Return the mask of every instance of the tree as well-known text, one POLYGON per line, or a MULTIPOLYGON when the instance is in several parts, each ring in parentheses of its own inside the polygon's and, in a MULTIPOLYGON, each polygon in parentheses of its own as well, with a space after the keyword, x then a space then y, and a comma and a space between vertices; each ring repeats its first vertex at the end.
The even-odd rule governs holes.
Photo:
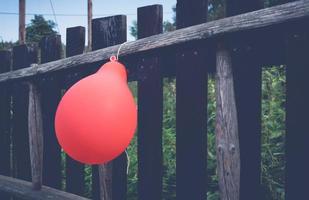
POLYGON ((0 41, 0 50, 6 50, 10 49, 18 43, 16 41, 15 43, 10 41, 11 42, 3 41, 4 40, 0 41))
POLYGON ((27 43, 38 42, 40 41, 42 37, 49 35, 54 35, 58 33, 54 30, 54 29, 56 25, 55 22, 51 21, 52 20, 47 20, 41 15, 35 15, 31 22, 26 28, 26 41, 27 43))

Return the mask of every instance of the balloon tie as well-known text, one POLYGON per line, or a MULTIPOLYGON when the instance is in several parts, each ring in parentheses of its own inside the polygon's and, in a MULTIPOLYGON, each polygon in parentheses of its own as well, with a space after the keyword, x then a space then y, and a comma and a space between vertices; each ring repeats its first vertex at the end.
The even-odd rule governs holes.
POLYGON ((117 57, 116 55, 117 60, 118 60, 121 47, 126 43, 129 41, 127 41, 123 43, 119 46, 117 53, 117 57))
POLYGON ((120 45, 117 51, 116 57, 115 55, 113 55, 110 57, 110 61, 114 62, 112 61, 118 61, 119 59, 120 49, 121 51, 122 46, 128 42, 127 40, 126 42, 125 42, 121 44, 120 45))
POLYGON ((119 60, 119 57, 120 51, 123 46, 123 45, 127 43, 127 41, 121 44, 120 45, 117 52, 116 59, 119 60))

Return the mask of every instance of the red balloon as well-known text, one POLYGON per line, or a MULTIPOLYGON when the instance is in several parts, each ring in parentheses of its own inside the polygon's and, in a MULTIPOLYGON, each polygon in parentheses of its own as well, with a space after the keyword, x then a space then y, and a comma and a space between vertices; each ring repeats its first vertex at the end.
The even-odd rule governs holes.
POLYGON ((75 84, 65 93, 58 106, 55 118, 55 128, 58 141, 65 152, 74 159, 83 163, 90 164, 101 164, 110 161, 120 155, 126 149, 134 135, 137 123, 137 110, 135 102, 127 84, 127 75, 124 65, 115 60, 114 60, 103 65, 96 73, 81 80, 75 84))

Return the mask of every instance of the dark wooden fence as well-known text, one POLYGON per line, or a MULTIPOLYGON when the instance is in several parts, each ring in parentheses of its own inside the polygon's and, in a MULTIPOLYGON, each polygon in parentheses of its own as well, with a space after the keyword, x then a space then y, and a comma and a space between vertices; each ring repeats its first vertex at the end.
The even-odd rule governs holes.
MULTIPOLYGON (((250 1, 238 0, 227 2, 226 14, 230 17, 207 23, 208 0, 177 0, 177 31, 161 34, 163 14, 161 4, 138 8, 138 40, 126 43, 120 53, 120 58, 128 68, 129 81, 138 80, 138 200, 162 200, 162 130, 163 104, 162 77, 176 77, 176 107, 177 115, 176 132, 177 200, 206 199, 207 187, 207 139, 206 135, 207 123, 207 74, 216 73, 216 97, 217 104, 216 139, 220 195, 222 200, 261 200, 261 72, 262 66, 285 64, 287 68, 286 138, 286 200, 303 199, 307 196, 309 172, 308 145, 309 134, 307 128, 309 108, 308 74, 309 70, 309 0, 302 0, 256 11, 262 7, 257 0, 250 1)), ((11 195, 17 199, 84 199, 84 166, 68 157, 63 161, 60 148, 55 138, 54 125, 54 116, 57 105, 64 91, 82 78, 96 71, 109 57, 117 52, 120 44, 126 41, 126 16, 119 15, 110 17, 94 19, 92 23, 93 41, 92 52, 84 53, 85 43, 85 27, 67 28, 66 57, 62 59, 62 47, 60 35, 44 37, 37 46, 23 45, 14 47, 12 51, 0 51, 0 200, 9 200, 11 195), (63 162, 65 163, 66 178, 63 182, 62 171, 63 162), (60 191, 65 188, 66 192, 60 191)), ((92 199, 125 200, 127 191, 126 157, 124 154, 108 164, 92 167, 92 199)))

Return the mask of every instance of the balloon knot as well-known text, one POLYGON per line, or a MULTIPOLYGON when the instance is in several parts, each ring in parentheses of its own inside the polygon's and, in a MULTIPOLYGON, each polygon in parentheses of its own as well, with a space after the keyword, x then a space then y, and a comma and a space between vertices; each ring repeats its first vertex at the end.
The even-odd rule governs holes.
POLYGON ((116 55, 115 57, 114 55, 110 57, 110 61, 113 62, 117 61, 116 55))

